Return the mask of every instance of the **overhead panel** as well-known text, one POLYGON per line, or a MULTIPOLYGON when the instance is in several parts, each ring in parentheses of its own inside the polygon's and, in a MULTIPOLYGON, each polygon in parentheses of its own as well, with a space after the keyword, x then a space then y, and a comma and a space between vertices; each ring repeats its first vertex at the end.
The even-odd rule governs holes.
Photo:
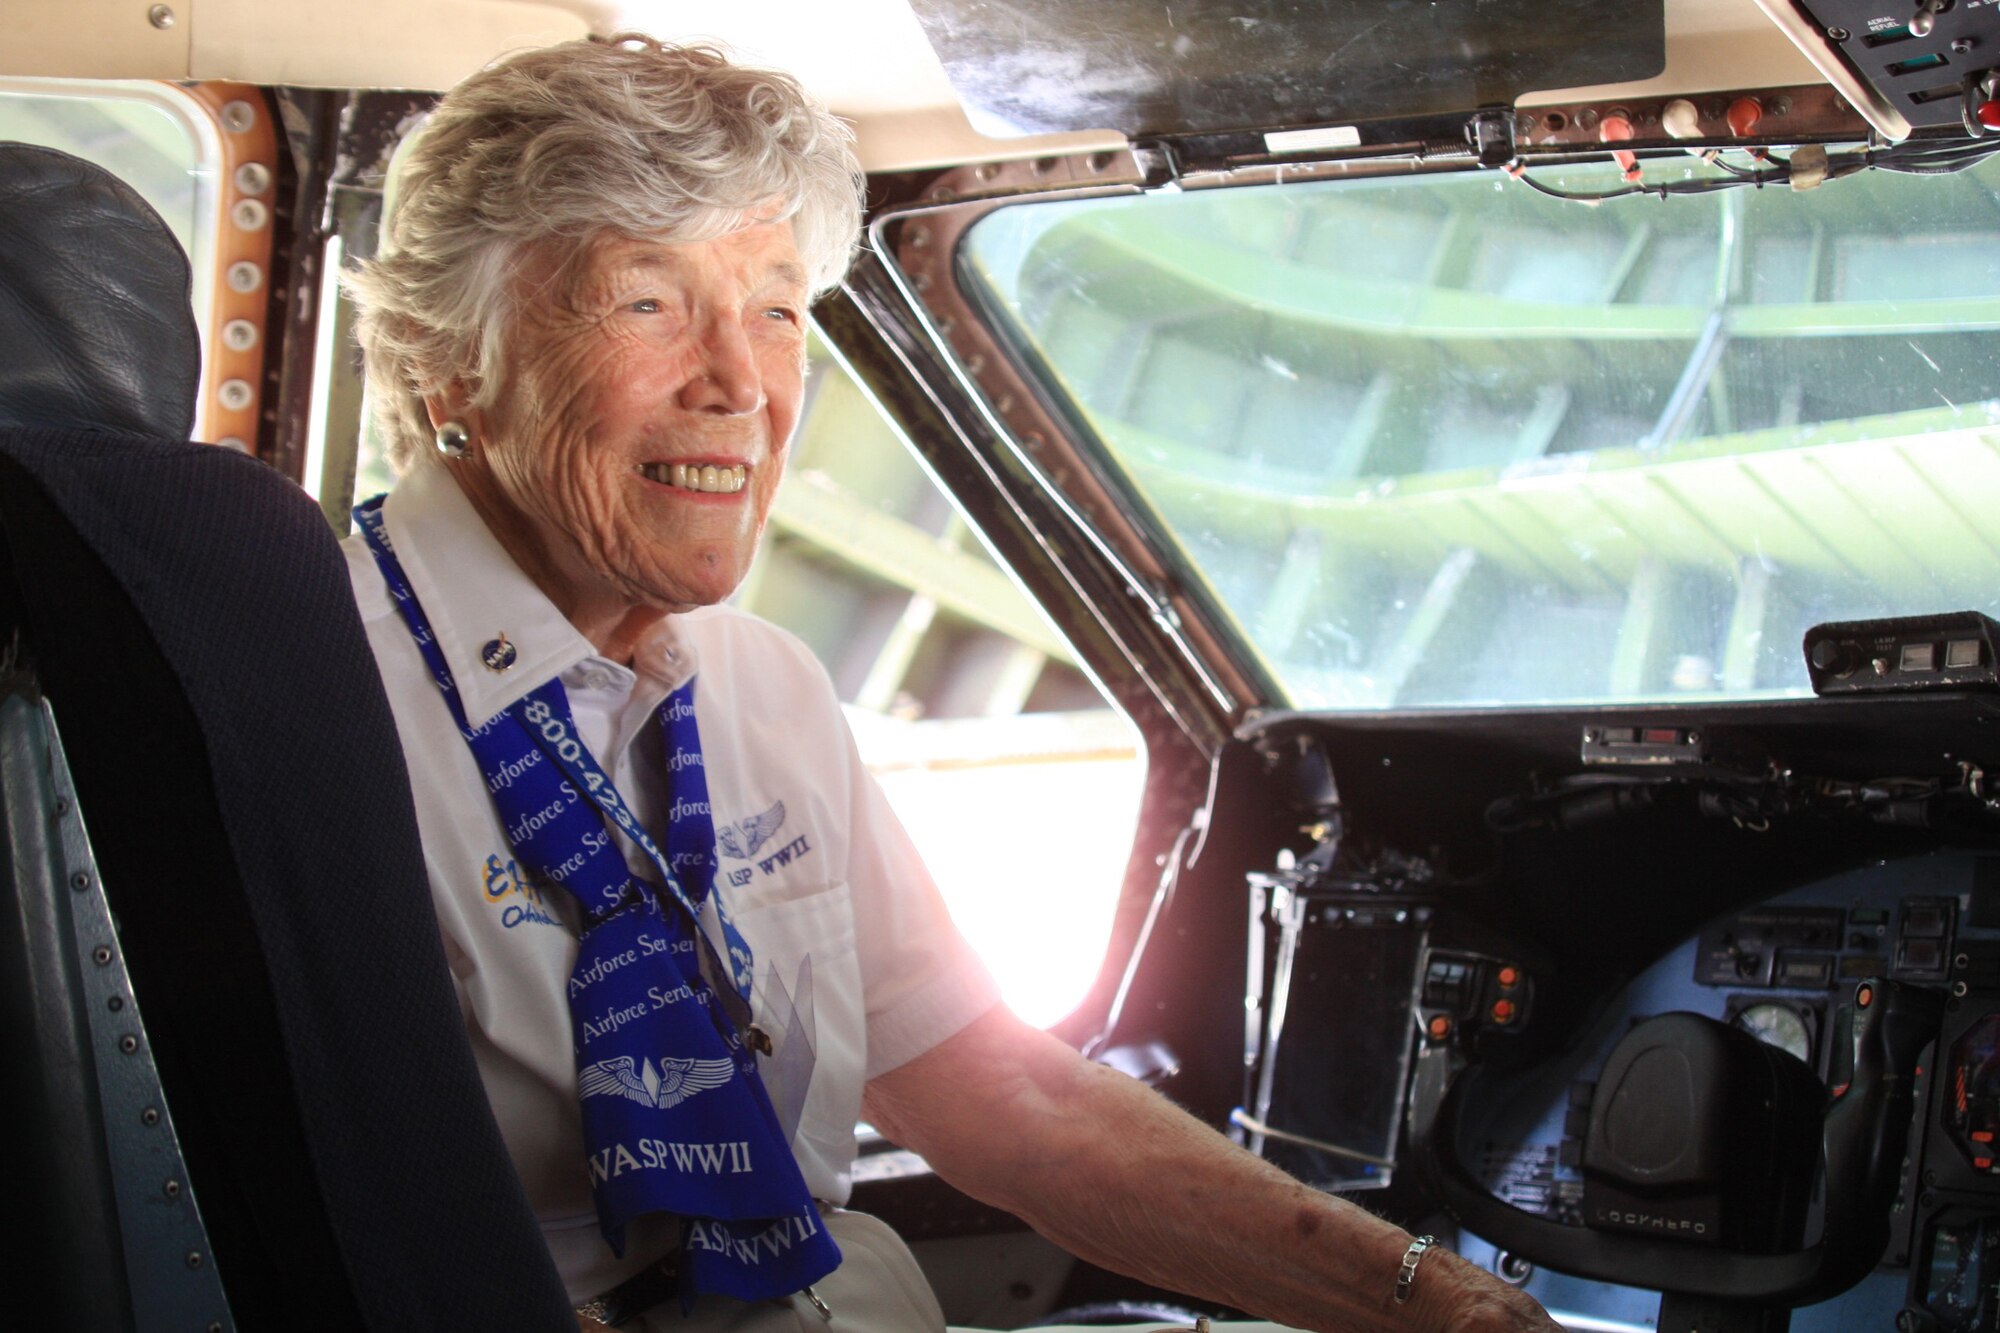
POLYGON ((1624 82, 1654 77, 1665 68, 1664 0, 1398 0, 1096 0, 911 0, 975 127, 992 136, 1097 129, 1119 130, 1134 136, 1278 128, 1452 112, 1511 102, 1530 90, 1624 82))

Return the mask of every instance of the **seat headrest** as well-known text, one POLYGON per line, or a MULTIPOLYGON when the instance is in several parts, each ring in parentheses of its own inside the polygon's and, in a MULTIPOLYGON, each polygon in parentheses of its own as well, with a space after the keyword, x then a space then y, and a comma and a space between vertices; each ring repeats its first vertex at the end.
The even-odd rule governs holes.
POLYGON ((200 343, 190 304, 190 270, 186 256, 166 224, 133 189, 101 167, 49 148, 0 142, 0 427, 49 427, 109 429, 186 440, 193 422, 200 371, 200 343))

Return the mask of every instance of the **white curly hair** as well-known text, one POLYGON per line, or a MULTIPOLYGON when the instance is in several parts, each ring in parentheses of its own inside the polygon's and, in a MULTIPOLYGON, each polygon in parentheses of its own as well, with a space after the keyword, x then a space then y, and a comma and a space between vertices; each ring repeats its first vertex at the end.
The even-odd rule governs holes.
POLYGON ((847 128, 786 74, 738 66, 710 46, 672 46, 633 33, 525 51, 474 74, 444 95, 402 160, 377 257, 343 276, 359 308, 358 329, 376 426, 398 470, 428 445, 434 433, 423 400, 454 380, 471 389, 471 408, 491 407, 504 381, 506 337, 514 316, 515 276, 531 247, 562 246, 559 265, 575 261, 602 234, 627 234, 684 243, 715 239, 754 221, 789 220, 815 296, 840 281, 859 237, 862 178, 847 128))

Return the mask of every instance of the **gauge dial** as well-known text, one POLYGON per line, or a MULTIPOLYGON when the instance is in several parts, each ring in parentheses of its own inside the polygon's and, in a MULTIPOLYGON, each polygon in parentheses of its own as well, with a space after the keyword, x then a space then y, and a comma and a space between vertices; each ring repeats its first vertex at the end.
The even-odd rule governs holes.
POLYGON ((1767 1002, 1750 1005, 1737 1014, 1734 1020, 1735 1026, 1809 1064, 1811 1060, 1811 1033, 1804 1018, 1796 1009, 1782 1003, 1767 1002))

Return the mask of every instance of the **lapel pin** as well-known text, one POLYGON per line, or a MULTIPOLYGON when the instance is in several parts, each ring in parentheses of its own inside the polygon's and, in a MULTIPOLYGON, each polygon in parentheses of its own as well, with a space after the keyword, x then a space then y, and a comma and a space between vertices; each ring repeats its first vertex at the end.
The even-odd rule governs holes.
POLYGON ((518 654, 515 647, 503 632, 494 639, 487 642, 481 649, 481 659, 487 668, 497 673, 505 672, 515 663, 518 654))

